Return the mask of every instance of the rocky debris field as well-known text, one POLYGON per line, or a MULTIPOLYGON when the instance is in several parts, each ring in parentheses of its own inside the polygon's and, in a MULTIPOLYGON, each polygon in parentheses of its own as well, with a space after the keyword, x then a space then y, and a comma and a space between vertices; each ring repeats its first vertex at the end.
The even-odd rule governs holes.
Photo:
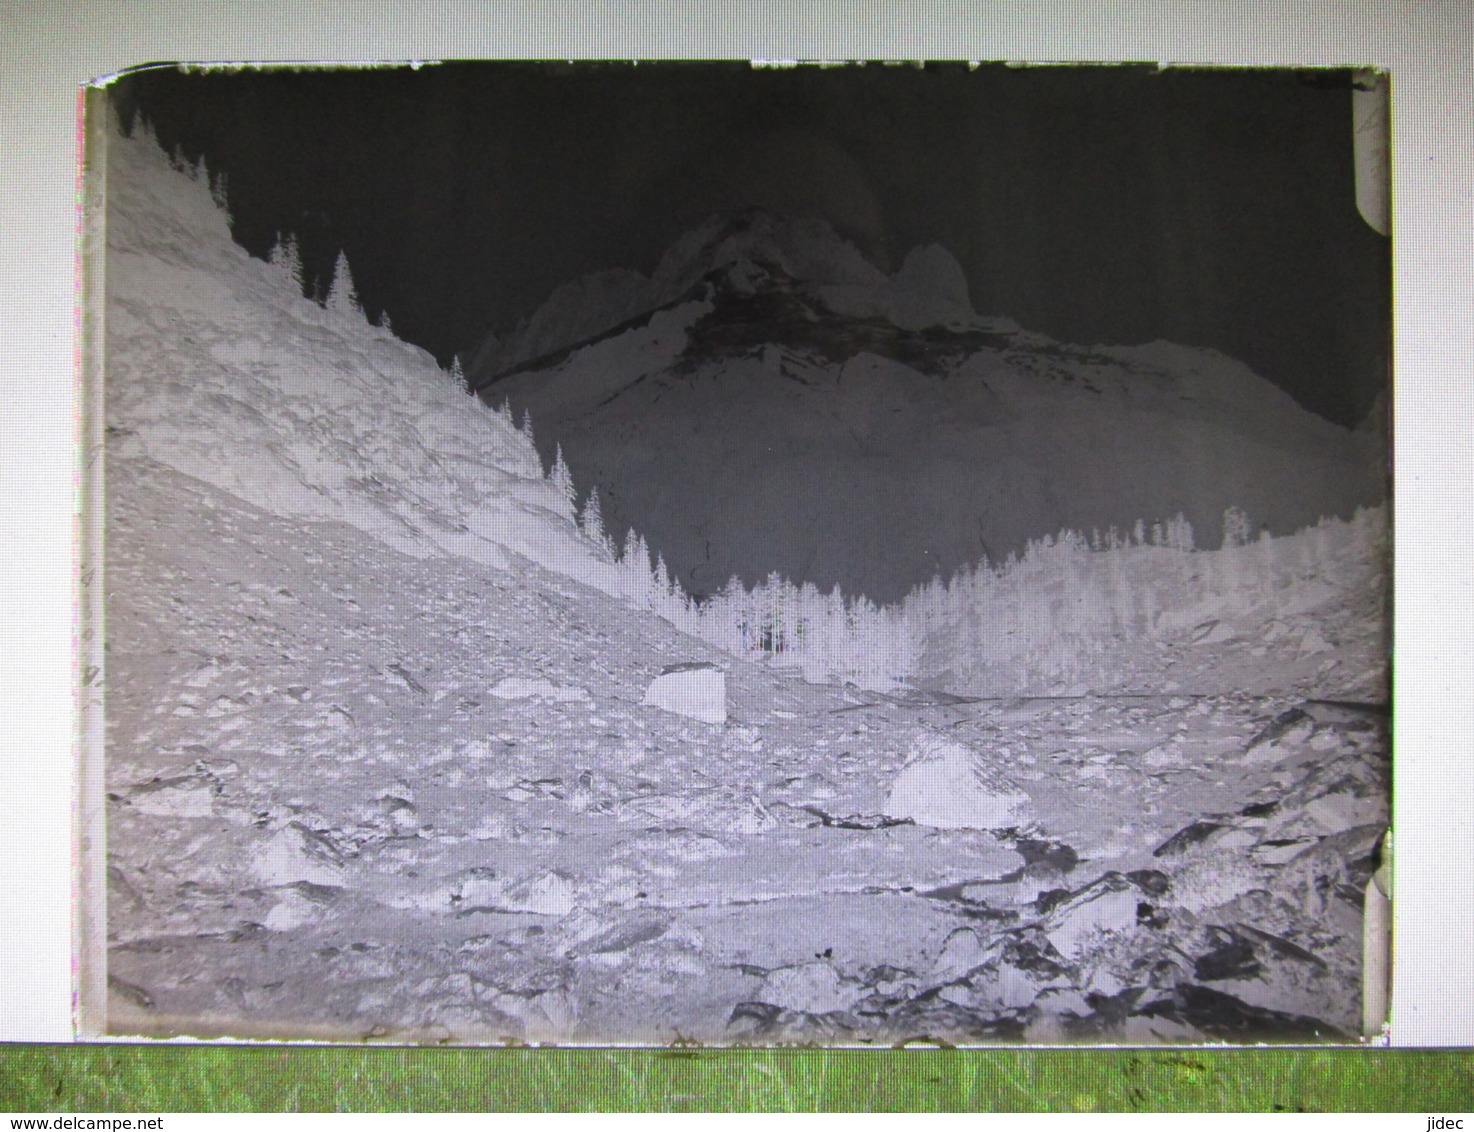
POLYGON ((1352 1038, 1360 1022, 1361 898, 1389 815, 1386 706, 1283 695, 1176 695, 988 700, 920 690, 887 695, 819 683, 734 658, 614 599, 520 560, 500 572, 451 556, 403 556, 347 525, 278 517, 140 456, 108 462, 107 562, 108 1016, 113 1033, 312 1037, 403 1042, 752 1043, 1333 1041, 1352 1038), (725 671, 727 722, 706 724, 642 701, 666 667, 700 661, 725 671), (1003 800, 991 828, 968 828, 939 818, 958 785, 1003 800))

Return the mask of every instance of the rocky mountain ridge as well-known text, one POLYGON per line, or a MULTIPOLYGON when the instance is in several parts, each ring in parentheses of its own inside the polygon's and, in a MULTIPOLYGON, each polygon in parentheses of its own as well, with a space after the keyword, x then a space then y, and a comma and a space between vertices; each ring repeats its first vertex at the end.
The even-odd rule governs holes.
POLYGON ((711 222, 674 245, 651 278, 606 272, 567 284, 506 343, 483 349, 468 372, 484 399, 533 415, 548 464, 560 444, 582 493, 597 485, 611 531, 644 531, 688 592, 705 596, 735 575, 751 586, 776 570, 788 578, 892 603, 931 578, 1020 551, 1028 541, 1068 529, 1090 532, 1186 517, 1203 546, 1217 546, 1224 512, 1234 506, 1274 534, 1294 533, 1329 515, 1345 517, 1386 497, 1385 443, 1377 429, 1345 430, 1307 412, 1272 384, 1216 351, 1160 342, 1132 347, 1064 344, 972 310, 960 266, 939 246, 915 249, 890 277, 818 221, 794 221, 753 210, 711 222))

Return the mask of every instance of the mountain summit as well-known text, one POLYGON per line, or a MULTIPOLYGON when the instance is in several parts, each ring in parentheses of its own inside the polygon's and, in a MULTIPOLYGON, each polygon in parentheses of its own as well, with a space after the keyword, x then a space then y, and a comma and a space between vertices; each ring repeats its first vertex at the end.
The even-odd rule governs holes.
POLYGON ((1260 528, 1283 534, 1384 498, 1384 456, 1374 435, 1353 433, 1306 412, 1277 387, 1216 351, 1161 342, 1129 347, 1071 346, 973 311, 958 262, 939 245, 917 248, 889 276, 820 222, 751 210, 711 220, 676 241, 649 278, 627 271, 599 272, 562 286, 505 344, 489 344, 473 361, 471 376, 484 399, 532 413, 547 462, 559 442, 581 492, 598 487, 610 529, 644 531, 688 592, 706 596, 736 575, 751 586, 776 570, 791 580, 895 602, 916 586, 984 560, 999 562, 1028 542, 1063 530, 1121 530, 1185 515, 1203 545, 1218 545, 1224 511, 1238 507, 1260 528))
POLYGON ((747 299, 749 322, 768 318, 778 323, 812 324, 837 318, 884 322, 891 332, 946 328, 955 331, 1017 331, 1011 320, 980 318, 971 307, 964 271, 952 255, 938 244, 913 249, 894 276, 885 274, 823 220, 787 217, 758 207, 712 217, 677 240, 662 257, 651 277, 624 268, 595 272, 561 286, 503 342, 491 335, 474 351, 468 373, 479 388, 522 368, 546 366, 575 349, 646 321, 657 312, 686 301, 727 297, 739 308, 747 299), (761 295, 770 301, 753 305, 761 295))

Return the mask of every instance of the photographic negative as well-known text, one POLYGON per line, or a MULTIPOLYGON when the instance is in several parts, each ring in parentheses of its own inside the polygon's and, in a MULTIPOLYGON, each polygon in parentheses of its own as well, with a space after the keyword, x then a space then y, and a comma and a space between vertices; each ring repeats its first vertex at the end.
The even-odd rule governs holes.
POLYGON ((487 63, 352 71, 136 71, 109 88, 105 167, 105 433, 107 1030, 134 1033, 475 1042, 784 1044, 1347 1041, 1362 1034, 1363 920, 1388 823, 1388 235, 1353 109, 1381 80, 1350 71, 1216 73, 1080 67, 487 63))

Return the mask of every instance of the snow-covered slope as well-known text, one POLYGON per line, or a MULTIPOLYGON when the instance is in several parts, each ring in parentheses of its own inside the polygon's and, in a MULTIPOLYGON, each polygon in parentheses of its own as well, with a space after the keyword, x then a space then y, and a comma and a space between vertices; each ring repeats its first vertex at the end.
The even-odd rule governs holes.
POLYGON ((940 246, 914 250, 894 276, 886 276, 822 224, 751 212, 703 227, 674 245, 651 280, 610 272, 564 286, 505 347, 484 351, 472 373, 489 402, 530 409, 548 446, 556 435, 582 490, 598 484, 611 530, 636 527, 663 551, 675 577, 695 595, 711 594, 736 573, 751 586, 776 569, 788 578, 892 603, 915 586, 987 559, 997 563, 1038 537, 1187 516, 1201 545, 1217 546, 1224 510, 1235 506, 1278 535, 1379 503, 1385 496, 1385 453, 1373 433, 1344 430, 1300 409, 1283 391, 1216 351, 1162 343, 1130 347, 1076 348, 973 313, 960 267, 940 246))
POLYGON ((367 324, 359 313, 330 311, 307 299, 281 273, 232 243, 225 214, 206 185, 177 171, 150 137, 115 137, 110 140, 107 281, 107 420, 109 451, 115 455, 143 455, 281 515, 348 522, 397 549, 419 556, 448 551, 503 568, 509 550, 603 586, 612 585, 609 569, 576 534, 567 499, 546 480, 535 449, 511 423, 459 389, 427 353, 367 324))

